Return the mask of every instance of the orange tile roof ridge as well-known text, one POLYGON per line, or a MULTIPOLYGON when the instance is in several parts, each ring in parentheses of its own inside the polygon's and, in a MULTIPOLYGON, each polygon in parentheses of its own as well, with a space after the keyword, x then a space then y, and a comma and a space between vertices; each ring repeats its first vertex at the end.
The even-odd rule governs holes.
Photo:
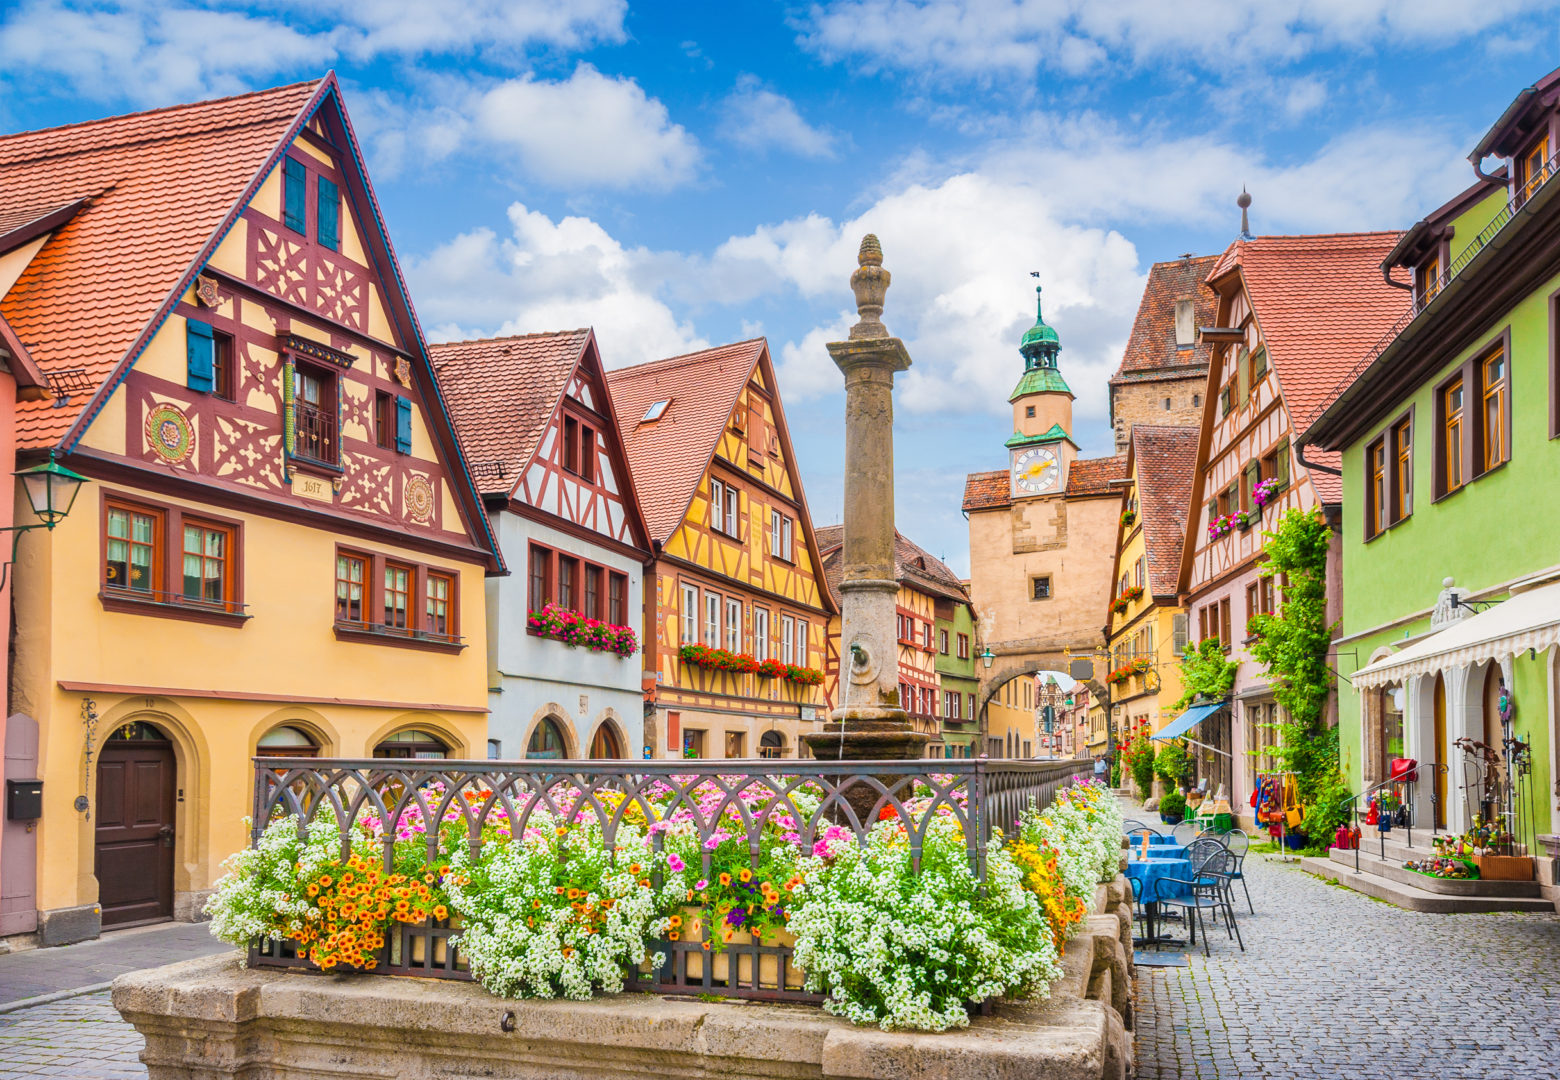
POLYGON ((174 113, 179 111, 203 109, 247 99, 287 93, 305 87, 315 87, 329 80, 335 71, 331 71, 318 78, 302 80, 292 83, 191 102, 183 102, 136 111, 72 122, 67 124, 0 134, 0 146, 9 140, 45 135, 52 135, 68 131, 174 113))
POLYGON ((578 327, 580 328, 557 330, 528 332, 530 333, 459 339, 434 343, 430 343, 429 349, 469 345, 477 345, 555 337, 563 337, 590 333, 592 327, 578 327))
POLYGON ((706 361, 713 358, 708 354, 738 349, 744 346, 767 345, 767 338, 760 336, 733 342, 717 345, 686 353, 611 369, 608 377, 629 373, 639 374, 652 368, 674 366, 680 362, 706 361))

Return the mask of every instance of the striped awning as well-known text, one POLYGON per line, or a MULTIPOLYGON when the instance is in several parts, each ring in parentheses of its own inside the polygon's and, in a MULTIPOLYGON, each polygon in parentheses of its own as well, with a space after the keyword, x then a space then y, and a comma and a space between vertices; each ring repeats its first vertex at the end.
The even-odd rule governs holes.
POLYGON ((1460 620, 1394 654, 1367 665, 1350 678, 1356 689, 1375 688, 1399 683, 1409 678, 1511 657, 1530 649, 1544 650, 1560 644, 1560 582, 1514 593, 1507 599, 1486 610, 1460 620))

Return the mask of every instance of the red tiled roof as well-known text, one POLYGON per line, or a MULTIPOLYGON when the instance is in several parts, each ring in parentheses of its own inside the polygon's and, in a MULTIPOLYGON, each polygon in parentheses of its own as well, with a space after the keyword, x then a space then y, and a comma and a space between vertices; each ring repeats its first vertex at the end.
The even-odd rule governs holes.
POLYGON ((1139 510, 1148 562, 1150 591, 1157 596, 1173 595, 1177 592, 1181 558, 1195 472, 1200 430, 1195 426, 1159 426, 1138 424, 1133 427, 1129 461, 1136 478, 1139 510))
MULTIPOLYGON (((1264 236, 1230 245, 1209 279, 1238 270, 1255 313, 1295 433, 1304 432, 1344 387, 1340 383, 1404 312, 1404 291, 1385 285, 1380 266, 1402 234, 1396 231, 1302 236, 1264 236)), ((1315 470, 1309 474, 1323 502, 1341 502, 1341 478, 1315 470)), ((1316 451, 1307 453, 1316 462, 1338 468, 1341 457, 1336 453, 1316 451)))
POLYGON ((464 453, 478 487, 484 494, 509 494, 517 484, 592 334, 584 329, 431 345, 428 351, 452 415, 464 453))
POLYGON ((1011 487, 1006 469, 968 474, 962 505, 964 511, 1002 508, 1011 505, 1011 487))
MULTIPOLYGON (((941 561, 896 530, 894 548, 896 581, 930 595, 968 603, 968 592, 963 582, 941 561)), ((843 570, 842 551, 844 532, 843 524, 816 528, 815 533, 822 558, 825 579, 836 602, 840 601, 840 585, 843 570)))
POLYGON ((1215 296, 1202 285, 1219 256, 1213 255, 1152 264, 1131 334, 1121 362, 1111 382, 1119 383, 1168 375, 1193 376, 1205 373, 1209 360, 1209 346, 1200 343, 1184 348, 1176 344, 1175 312, 1177 300, 1188 299, 1194 300, 1195 326, 1210 325, 1215 315, 1215 296))
POLYGON ((1075 459, 1069 467, 1066 494, 1070 496, 1107 494, 1112 492, 1111 481, 1123 479, 1126 475, 1126 457, 1122 455, 1095 459, 1075 459))
POLYGON ((741 392, 768 345, 760 338, 606 372, 634 483, 652 540, 664 543, 682 523, 695 490, 709 466, 721 432, 725 429, 741 392), (669 399, 671 403, 657 421, 644 423, 643 418, 651 403, 669 399))
MULTIPOLYGON (((0 211, 13 219, 33 216, 86 195, 92 200, 56 231, 0 303, 0 311, 44 372, 79 369, 95 389, 113 372, 153 320, 322 84, 314 81, 229 98, 0 137, 0 211)), ((59 409, 51 402, 23 402, 17 408, 18 442, 27 448, 58 441, 76 419, 91 395, 77 392, 59 409)))

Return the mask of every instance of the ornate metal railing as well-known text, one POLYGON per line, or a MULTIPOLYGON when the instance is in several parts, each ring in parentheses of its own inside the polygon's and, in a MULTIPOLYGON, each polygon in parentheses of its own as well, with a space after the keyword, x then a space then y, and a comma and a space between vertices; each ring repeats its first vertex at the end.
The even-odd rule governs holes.
MULTIPOLYGON (((1092 760, 1038 762, 930 759, 874 762, 798 760, 686 761, 411 761, 256 757, 251 843, 274 821, 295 817, 300 837, 322 818, 340 834, 344 860, 373 820, 376 834, 394 838, 401 821, 452 824, 474 857, 480 852, 488 819, 503 820, 509 833, 519 837, 534 819, 565 829, 595 824, 609 849, 629 814, 654 822, 681 813, 697 830, 708 877, 712 850, 704 842, 740 827, 756 870, 764 833, 781 820, 806 852, 826 829, 844 827, 859 845, 882 818, 897 820, 906 831, 913 867, 918 869, 928 827, 938 814, 951 814, 962 827, 973 872, 984 877, 987 848, 996 829, 1010 829, 1031 801, 1048 807, 1059 788, 1092 775, 1092 760)), ((696 940, 660 943, 669 960, 658 970, 635 973, 633 986, 657 992, 807 1000, 787 946, 756 943, 729 947, 729 957, 712 958, 696 940)), ((458 927, 445 920, 421 925, 397 925, 377 957, 377 973, 470 979, 459 948, 458 927)), ((312 967, 288 942, 265 939, 251 943, 250 966, 312 967)), ((427 862, 438 862, 441 829, 426 829, 427 862)), ((383 859, 387 873, 395 860, 394 844, 385 843, 383 859)), ((649 842, 660 851, 663 836, 652 829, 649 842)))

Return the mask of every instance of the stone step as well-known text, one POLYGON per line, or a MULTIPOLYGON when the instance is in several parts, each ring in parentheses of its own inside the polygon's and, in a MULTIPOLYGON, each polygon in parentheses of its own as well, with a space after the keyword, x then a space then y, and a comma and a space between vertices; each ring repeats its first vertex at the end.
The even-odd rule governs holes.
POLYGON ((1479 913, 1513 911, 1552 912, 1556 910, 1554 903, 1541 897, 1495 896, 1458 896, 1432 892, 1414 885, 1399 882, 1381 874, 1369 873, 1354 874, 1352 868, 1329 858, 1307 857, 1301 859, 1301 869, 1407 910, 1442 913, 1479 913))
MULTIPOLYGON (((1399 862, 1381 860, 1375 852, 1368 852, 1361 848, 1358 866, 1362 873, 1386 877, 1401 884, 1411 885, 1425 891, 1458 896, 1510 897, 1533 898, 1542 896, 1541 885, 1536 881, 1519 881, 1439 879, 1404 868, 1399 862)), ((1333 848, 1329 853, 1329 858, 1352 874, 1355 868, 1354 851, 1333 848)))
POLYGON ((1444 835, 1444 831, 1440 834, 1433 834, 1428 830, 1414 829, 1412 846, 1406 842, 1407 832, 1402 829, 1395 829, 1385 835, 1384 845, 1382 834, 1373 829, 1363 829, 1360 850, 1363 857, 1368 855, 1380 858, 1384 846, 1385 858, 1399 864, 1410 859, 1422 859, 1435 854, 1431 841, 1433 835, 1444 835))

